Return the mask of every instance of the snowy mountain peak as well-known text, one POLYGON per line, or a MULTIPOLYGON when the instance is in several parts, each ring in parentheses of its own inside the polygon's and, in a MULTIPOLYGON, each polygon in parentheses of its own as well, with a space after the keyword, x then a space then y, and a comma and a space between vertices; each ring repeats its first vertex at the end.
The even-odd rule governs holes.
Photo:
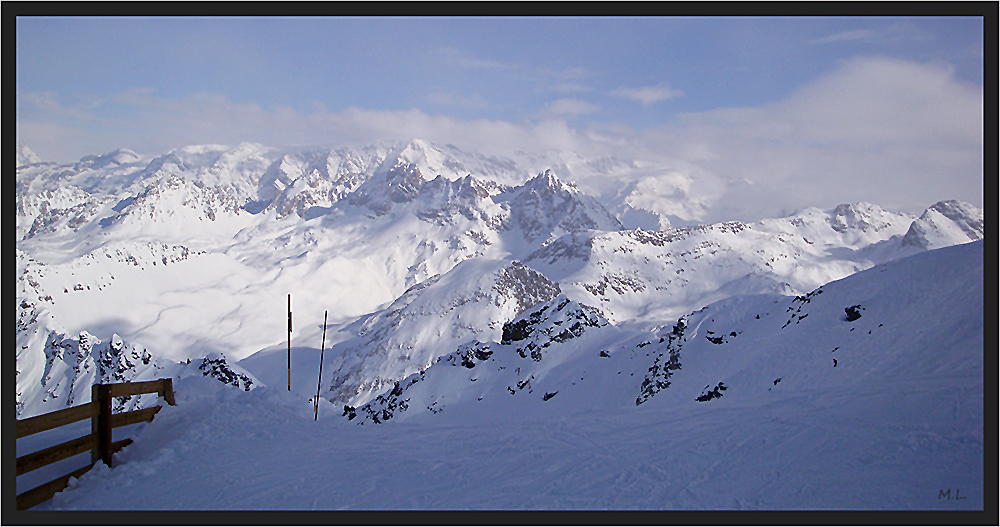
POLYGON ((234 146, 218 145, 192 145, 176 149, 166 154, 153 159, 143 171, 142 175, 154 181, 161 180, 174 176, 180 176, 210 187, 228 187, 238 191, 242 199, 249 199, 256 189, 258 181, 271 163, 275 153, 273 149, 254 143, 241 143, 234 146))
POLYGON ((417 197, 421 188, 426 182, 419 168, 414 164, 402 161, 398 161, 384 173, 376 175, 361 185, 349 198, 349 203, 356 206, 364 206, 379 215, 385 215, 396 204, 408 203, 417 197))
POLYGON ((575 184, 562 182, 551 169, 546 169, 525 183, 524 187, 539 192, 555 193, 562 192, 569 192, 580 193, 575 184))
POLYGON ((831 211, 829 219, 830 225, 835 231, 843 233, 851 229, 857 229, 863 231, 873 230, 878 231, 893 225, 884 218, 886 211, 875 205, 863 201, 856 204, 841 204, 831 211))
POLYGON ((945 200, 937 203, 926 209, 922 215, 911 224, 902 241, 903 245, 926 249, 932 249, 984 239, 984 217, 982 209, 968 203, 956 200, 945 200))
POLYGON ((23 143, 17 142, 17 166, 19 167, 42 162, 42 159, 23 143))
POLYGON ((532 242, 546 235, 542 242, 542 246, 565 234, 591 230, 623 230, 621 223, 613 216, 594 198, 581 192, 575 185, 563 183, 551 170, 546 170, 519 187, 515 187, 499 195, 496 199, 508 202, 518 225, 526 240, 532 242))

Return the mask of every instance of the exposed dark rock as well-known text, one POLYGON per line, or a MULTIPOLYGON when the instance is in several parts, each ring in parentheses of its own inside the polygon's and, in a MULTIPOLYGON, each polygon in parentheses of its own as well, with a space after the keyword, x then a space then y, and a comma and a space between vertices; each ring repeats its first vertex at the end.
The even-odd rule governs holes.
POLYGON ((516 353, 523 358, 530 356, 534 361, 542 360, 542 350, 555 343, 559 343, 579 337, 587 328, 600 327, 608 324, 598 309, 573 302, 561 294, 560 296, 523 313, 513 320, 504 324, 501 345, 514 345, 516 353))
MULTIPOLYGON (((728 390, 727 389, 723 382, 719 382, 712 390, 708 391, 709 386, 707 385, 703 390, 702 394, 695 399, 700 402, 705 402, 717 398, 721 398, 723 394, 720 392, 728 390)), ((776 385, 778 381, 775 381, 775 385, 776 385)))
POLYGON ((653 364, 648 368, 640 387, 640 393, 636 400, 637 406, 643 403, 660 391, 670 386, 669 379, 673 372, 681 369, 680 356, 681 346, 685 339, 684 334, 686 327, 686 321, 681 317, 669 332, 662 336, 659 340, 660 344, 666 343, 665 348, 654 357, 653 364))
POLYGON ((225 384, 231 385, 247 391, 251 390, 253 383, 252 379, 245 374, 234 371, 228 364, 224 356, 206 357, 198 368, 205 376, 214 378, 225 384))

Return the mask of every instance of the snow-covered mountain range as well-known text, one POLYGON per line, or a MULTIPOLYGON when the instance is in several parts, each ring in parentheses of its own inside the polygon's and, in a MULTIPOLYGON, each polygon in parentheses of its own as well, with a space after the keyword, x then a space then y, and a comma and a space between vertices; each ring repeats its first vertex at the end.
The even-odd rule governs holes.
MULTIPOLYGON (((292 351, 318 348, 324 311, 331 313, 321 398, 358 409, 444 360, 469 360, 506 341, 504 326, 538 312, 538 305, 567 317, 563 323, 588 329, 593 324, 663 336, 683 317, 716 301, 747 294, 804 295, 826 283, 904 256, 983 238, 983 211, 957 200, 932 204, 919 218, 866 203, 845 204, 830 210, 807 209, 786 218, 671 227, 672 219, 685 218, 684 205, 647 199, 650 167, 634 160, 592 159, 550 153, 516 160, 491 157, 416 140, 348 148, 277 149, 255 144, 190 146, 148 159, 125 148, 69 164, 46 163, 20 144, 17 158, 18 412, 21 418, 79 402, 90 382, 155 378, 192 364, 226 361, 226 377, 243 388, 280 383, 286 373, 251 368, 286 349, 285 296, 292 294, 295 323, 292 351), (565 180, 567 158, 595 173, 634 174, 633 185, 598 199, 565 180)), ((294 365, 295 375, 307 380, 316 370, 294 365)), ((656 371, 669 371, 669 352, 656 371)))

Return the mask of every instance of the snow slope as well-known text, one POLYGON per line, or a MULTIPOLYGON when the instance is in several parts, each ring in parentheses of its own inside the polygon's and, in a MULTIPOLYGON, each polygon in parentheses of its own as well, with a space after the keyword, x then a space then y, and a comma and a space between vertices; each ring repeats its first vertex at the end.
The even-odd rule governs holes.
MULTIPOLYGON (((376 424, 365 407, 356 408, 353 420, 343 407, 321 401, 318 422, 301 394, 275 385, 244 391, 197 375, 176 382, 178 406, 166 408, 117 457, 120 465, 112 470, 99 465, 40 508, 76 510, 337 509, 615 509, 974 510, 983 508, 983 334, 983 241, 923 252, 873 267, 799 296, 761 294, 732 296, 652 330, 609 324, 599 313, 561 295, 527 310, 503 326, 501 340, 460 347, 387 392, 379 411, 396 399, 393 416, 376 424)), ((284 362, 275 357, 251 367, 264 371, 284 362)))

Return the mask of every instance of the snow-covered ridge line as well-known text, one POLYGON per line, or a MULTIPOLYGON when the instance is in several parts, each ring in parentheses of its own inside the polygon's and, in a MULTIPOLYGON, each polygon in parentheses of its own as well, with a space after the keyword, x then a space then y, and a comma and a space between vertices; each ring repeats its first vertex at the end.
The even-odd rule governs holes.
POLYGON ((559 285, 517 261, 509 262, 474 259, 461 262, 445 275, 433 277, 412 287, 385 309, 362 318, 350 327, 355 335, 330 350, 337 356, 326 369, 331 377, 323 396, 335 402, 357 406, 384 390, 386 386, 428 367, 455 346, 475 340, 484 341, 499 339, 507 321, 527 309, 560 294, 559 285))
POLYGON ((982 241, 924 253, 887 263, 822 286, 801 296, 757 295, 732 297, 688 314, 660 330, 637 330, 608 324, 595 309, 577 304, 562 295, 531 309, 505 324, 502 339, 461 345, 426 368, 402 378, 361 406, 344 405, 342 417, 360 424, 383 424, 392 421, 434 422, 454 412, 459 420, 478 414, 505 415, 509 412, 536 412, 543 415, 556 411, 601 408, 619 412, 653 403, 658 409, 688 407, 692 410, 717 400, 754 406, 760 402, 853 387, 862 390, 884 381, 884 375, 931 376, 948 371, 969 382, 982 367, 982 241), (941 340, 943 348, 917 344, 930 338, 941 340))

